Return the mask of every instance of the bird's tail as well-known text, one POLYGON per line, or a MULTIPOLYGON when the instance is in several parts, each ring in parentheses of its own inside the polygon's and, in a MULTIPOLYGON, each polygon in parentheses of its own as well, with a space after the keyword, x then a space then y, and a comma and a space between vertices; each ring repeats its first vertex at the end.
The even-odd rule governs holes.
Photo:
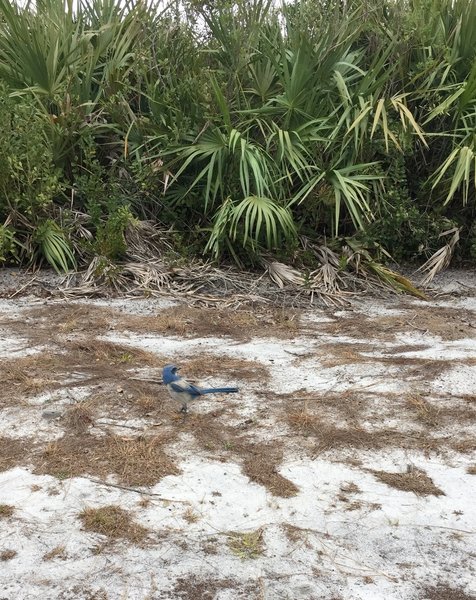
POLYGON ((239 391, 239 389, 235 387, 225 387, 223 388, 212 388, 200 390, 201 394, 220 393, 235 393, 239 391))

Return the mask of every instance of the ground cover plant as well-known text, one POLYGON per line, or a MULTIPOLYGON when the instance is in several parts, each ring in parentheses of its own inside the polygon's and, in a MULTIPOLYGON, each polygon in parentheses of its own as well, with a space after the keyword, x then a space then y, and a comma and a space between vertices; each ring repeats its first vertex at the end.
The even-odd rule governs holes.
MULTIPOLYGON (((112 266, 126 255, 134 225, 145 218, 159 227, 164 257, 173 264, 196 255, 262 268, 268 252, 310 274, 330 261, 309 250, 309 242, 322 242, 336 253, 339 269, 344 271, 355 254, 383 279, 392 277, 375 263, 390 254, 397 260, 423 260, 442 247, 432 266, 444 265, 456 248, 465 260, 475 256, 475 209, 476 45, 474 0, 338 1, 309 2, 304 0, 278 5, 265 0, 175 3, 170 6, 109 0, 87 0, 75 6, 62 0, 47 0, 19 5, 5 0, 0 2, 0 164, 0 261, 48 264, 61 271, 87 264, 95 257, 94 276, 118 276, 112 266)), ((142 229, 138 238, 151 238, 151 230, 142 229)))

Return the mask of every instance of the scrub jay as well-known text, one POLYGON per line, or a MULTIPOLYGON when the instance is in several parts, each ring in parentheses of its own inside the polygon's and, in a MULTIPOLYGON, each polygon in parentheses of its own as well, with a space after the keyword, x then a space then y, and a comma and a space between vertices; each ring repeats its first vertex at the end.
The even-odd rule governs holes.
POLYGON ((201 389, 188 382, 176 373, 180 369, 174 365, 170 364, 165 366, 162 373, 163 382, 166 386, 169 393, 173 400, 178 401, 181 405, 180 412, 187 413, 188 407, 188 403, 202 395, 216 393, 235 393, 239 391, 236 387, 213 388, 201 389))

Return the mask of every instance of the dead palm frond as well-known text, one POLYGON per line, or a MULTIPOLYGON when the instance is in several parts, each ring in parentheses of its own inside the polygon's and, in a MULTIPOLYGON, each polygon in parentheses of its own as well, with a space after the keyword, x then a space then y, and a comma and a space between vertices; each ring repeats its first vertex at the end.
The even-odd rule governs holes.
POLYGON ((162 258, 165 252, 169 253, 173 252, 173 247, 169 240, 170 232, 163 230, 154 223, 150 221, 142 221, 132 220, 127 226, 124 235, 127 248, 127 256, 136 261, 142 262, 162 258))
POLYGON ((460 236, 460 228, 454 227, 440 234, 439 238, 451 235, 451 237, 445 245, 437 250, 417 271, 418 272, 427 273, 419 284, 424 287, 430 284, 431 282, 438 273, 449 266, 455 247, 459 240, 460 236))
POLYGON ((313 248, 320 265, 316 270, 310 273, 309 279, 311 288, 318 291, 322 290, 327 293, 336 294, 346 287, 342 274, 341 264, 338 255, 325 245, 315 246, 313 248))
POLYGON ((265 262, 269 277, 281 290, 286 285, 292 285, 301 287, 305 285, 305 279, 302 273, 286 264, 277 261, 265 262))
POLYGON ((366 279, 368 288, 376 289, 381 288, 399 293, 406 293, 425 300, 427 299, 426 295, 420 290, 406 277, 375 260, 367 249, 355 240, 347 239, 347 245, 342 248, 345 259, 347 268, 354 270, 356 276, 360 279, 366 279))
POLYGON ((169 288, 172 278, 170 268, 166 267, 163 263, 155 262, 129 262, 123 265, 122 272, 124 276, 129 277, 135 288, 145 292, 158 291, 169 288))

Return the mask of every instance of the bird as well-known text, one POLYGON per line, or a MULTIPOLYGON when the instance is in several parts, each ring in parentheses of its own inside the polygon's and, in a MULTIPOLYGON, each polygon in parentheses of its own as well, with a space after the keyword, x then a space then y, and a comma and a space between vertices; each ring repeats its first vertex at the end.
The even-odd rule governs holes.
POLYGON ((209 388, 203 389, 188 382, 178 374, 179 367, 173 364, 169 364, 163 367, 162 376, 163 382, 166 386, 171 398, 181 404, 180 412, 184 413, 188 413, 188 403, 203 395, 217 393, 236 393, 240 390, 235 387, 209 388))

